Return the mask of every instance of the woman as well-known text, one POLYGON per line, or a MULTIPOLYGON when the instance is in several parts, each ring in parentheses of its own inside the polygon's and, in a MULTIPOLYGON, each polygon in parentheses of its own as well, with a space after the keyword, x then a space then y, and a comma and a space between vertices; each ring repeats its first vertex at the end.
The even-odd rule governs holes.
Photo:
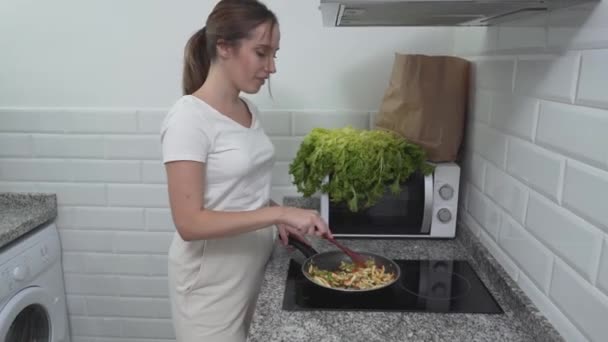
POLYGON ((186 45, 183 84, 184 95, 172 107, 161 127, 162 154, 166 169, 171 213, 177 230, 169 251, 169 280, 173 319, 177 340, 181 342, 240 342, 245 340, 266 264, 273 248, 278 229, 281 240, 285 245, 289 235, 302 239, 304 234, 320 235, 331 234, 317 211, 279 206, 269 200, 271 172, 274 160, 274 147, 262 129, 256 106, 239 96, 239 92, 256 93, 275 70, 274 58, 279 46, 279 27, 275 15, 258 1, 222 0, 215 6, 204 27, 193 35, 186 45))

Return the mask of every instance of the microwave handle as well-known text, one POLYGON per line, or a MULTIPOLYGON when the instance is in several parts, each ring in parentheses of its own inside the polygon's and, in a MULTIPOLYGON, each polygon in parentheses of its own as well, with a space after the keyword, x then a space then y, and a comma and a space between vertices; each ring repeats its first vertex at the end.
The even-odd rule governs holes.
POLYGON ((433 173, 425 176, 424 179, 424 211, 421 230, 421 233, 425 234, 429 233, 431 229, 431 225, 433 210, 433 185, 434 181, 433 177, 433 173))

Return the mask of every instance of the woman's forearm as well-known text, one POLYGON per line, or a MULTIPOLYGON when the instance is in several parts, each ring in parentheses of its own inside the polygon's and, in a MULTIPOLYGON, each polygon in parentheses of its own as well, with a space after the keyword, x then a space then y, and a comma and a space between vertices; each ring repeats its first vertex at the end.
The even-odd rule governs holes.
POLYGON ((279 223, 281 216, 281 208, 277 206, 269 206, 257 210, 236 212, 218 211, 203 209, 190 215, 182 215, 187 218, 181 221, 174 219, 177 229, 183 239, 187 241, 218 238, 252 231, 279 223))

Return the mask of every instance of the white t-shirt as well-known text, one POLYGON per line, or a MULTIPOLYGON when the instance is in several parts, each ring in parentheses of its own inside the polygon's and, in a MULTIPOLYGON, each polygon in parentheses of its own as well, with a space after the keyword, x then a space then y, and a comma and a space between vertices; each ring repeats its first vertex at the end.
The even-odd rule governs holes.
POLYGON ((267 205, 270 197, 271 178, 275 150, 273 144, 265 133, 259 120, 259 114, 256 107, 247 100, 243 99, 252 115, 251 127, 247 128, 219 112, 202 100, 192 95, 187 95, 182 97, 173 105, 162 124, 161 131, 162 158, 164 164, 171 161, 188 160, 206 163, 204 203, 205 208, 226 211, 239 211, 254 210, 267 205))

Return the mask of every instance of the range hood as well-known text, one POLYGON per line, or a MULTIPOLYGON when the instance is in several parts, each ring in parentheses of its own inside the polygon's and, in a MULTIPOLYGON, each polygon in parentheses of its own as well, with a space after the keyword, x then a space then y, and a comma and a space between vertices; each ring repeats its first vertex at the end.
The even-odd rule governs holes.
POLYGON ((342 27, 363 26, 487 26, 518 19, 523 17, 590 2, 596 2, 600 0, 320 0, 320 9, 324 26, 338 26, 342 27))

